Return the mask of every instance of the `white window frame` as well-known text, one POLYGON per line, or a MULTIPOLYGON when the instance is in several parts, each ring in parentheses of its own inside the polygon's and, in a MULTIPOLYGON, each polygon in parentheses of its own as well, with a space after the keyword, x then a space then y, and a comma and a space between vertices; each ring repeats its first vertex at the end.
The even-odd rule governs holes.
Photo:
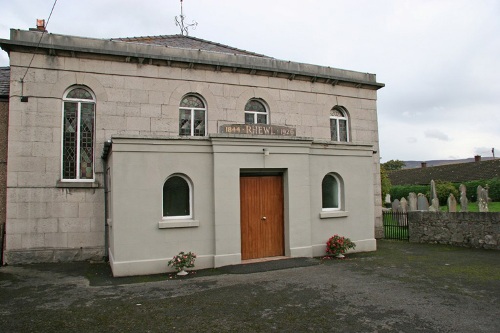
POLYGON ((61 182, 86 182, 88 183, 95 182, 95 168, 96 166, 95 159, 96 117, 96 97, 92 90, 85 86, 78 85, 67 88, 63 95, 63 99, 61 117, 61 135, 60 158, 60 168, 61 172, 60 176, 61 182), (64 178, 64 163, 63 159, 64 149, 64 135, 65 109, 64 111, 65 102, 74 102, 78 103, 77 118, 77 124, 78 132, 76 148, 77 148, 76 159, 77 163, 76 167, 77 173, 77 178, 64 178), (81 103, 93 103, 94 105, 93 141, 93 154, 92 158, 93 172, 92 179, 84 179, 80 178, 80 144, 81 138, 80 134, 81 116, 81 103), (78 88, 86 90, 93 97, 92 101, 84 99, 75 99, 66 97, 71 91, 78 88))
POLYGON ((181 174, 171 174, 164 182, 162 188, 162 199, 161 203, 162 213, 162 220, 184 220, 193 219, 193 189, 190 179, 185 176, 181 174), (164 198, 165 194, 164 191, 164 187, 167 181, 174 177, 179 177, 183 179, 188 184, 189 192, 189 215, 169 216, 165 216, 163 215, 164 207, 164 198))
POLYGON ((246 115, 248 114, 252 114, 253 116, 253 123, 251 124, 260 124, 262 123, 258 123, 257 120, 258 115, 260 115, 265 114, 266 118, 266 122, 265 123, 266 125, 269 124, 269 109, 266 103, 261 99, 255 98, 251 98, 247 103, 251 101, 255 101, 259 103, 264 107, 266 113, 254 111, 244 111, 245 115, 245 124, 246 122, 246 115))
POLYGON ((335 211, 339 211, 343 209, 342 194, 343 192, 342 183, 337 175, 333 173, 328 173, 322 178, 321 187, 321 203, 322 211, 326 212, 335 211), (323 207, 324 196, 323 189, 323 181, 324 181, 326 177, 333 177, 335 181, 337 184, 337 191, 338 207, 329 207, 327 208, 323 207))
POLYGON ((331 120, 335 120, 336 131, 337 137, 335 138, 331 138, 332 141, 338 142, 349 142, 349 120, 347 115, 345 111, 342 107, 336 106, 331 109, 331 111, 335 110, 339 112, 343 115, 342 117, 330 115, 330 127, 332 126, 331 121, 331 120), (345 141, 341 141, 340 138, 340 120, 344 120, 346 123, 346 139, 345 141))
MULTIPOLYGON (((201 101, 204 105, 204 108, 197 108, 183 107, 179 106, 179 110, 191 111, 190 112, 191 119, 190 122, 190 135, 181 135, 184 136, 195 136, 194 133, 194 119, 195 111, 203 111, 204 113, 204 124, 205 122, 204 135, 202 136, 207 136, 207 129, 208 125, 207 118, 207 111, 206 102, 200 95, 194 94, 189 94, 182 97, 181 101, 181 103, 184 98, 191 96, 193 96, 201 100, 201 101)), ((180 111, 179 113, 179 118, 180 116, 180 111)), ((180 129, 179 127, 179 131, 180 133, 180 129)))

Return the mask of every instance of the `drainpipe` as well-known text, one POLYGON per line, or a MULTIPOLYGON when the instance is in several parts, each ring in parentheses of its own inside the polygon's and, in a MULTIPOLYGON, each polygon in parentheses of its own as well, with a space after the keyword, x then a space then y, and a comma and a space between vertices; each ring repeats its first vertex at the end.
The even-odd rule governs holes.
POLYGON ((104 243, 105 250, 104 254, 105 256, 105 260, 109 262, 109 228, 108 221, 109 217, 108 208, 109 204, 108 199, 108 195, 109 191, 108 186, 108 165, 107 160, 111 147, 112 141, 108 139, 104 144, 103 154, 102 154, 101 158, 103 162, 104 176, 104 203, 105 215, 104 219, 105 233, 104 237, 105 245, 104 243))

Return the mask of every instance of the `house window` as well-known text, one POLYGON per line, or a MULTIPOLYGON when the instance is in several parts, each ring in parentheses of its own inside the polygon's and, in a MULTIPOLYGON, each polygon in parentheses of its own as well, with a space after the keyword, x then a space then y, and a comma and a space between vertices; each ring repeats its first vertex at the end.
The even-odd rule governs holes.
POLYGON ((179 136, 206 136, 206 108, 204 103, 198 96, 192 95, 186 95, 182 100, 180 104, 179 111, 179 136))
POLYGON ((94 181, 94 149, 95 127, 95 98, 91 91, 84 87, 73 87, 65 93, 63 100, 62 149, 62 180, 94 181))
POLYGON ((322 185, 322 210, 341 210, 341 184, 339 179, 336 175, 332 174, 328 174, 323 178, 322 185))
POLYGON ((165 182, 163 188, 163 216, 166 218, 191 218, 191 186, 187 179, 182 176, 175 175, 168 178, 165 182))
POLYGON ((348 142, 348 120, 346 112, 342 107, 336 106, 330 110, 330 119, 331 141, 337 141, 348 142))
POLYGON ((268 124, 268 112, 264 104, 260 101, 256 99, 250 99, 245 106, 245 124, 268 124))

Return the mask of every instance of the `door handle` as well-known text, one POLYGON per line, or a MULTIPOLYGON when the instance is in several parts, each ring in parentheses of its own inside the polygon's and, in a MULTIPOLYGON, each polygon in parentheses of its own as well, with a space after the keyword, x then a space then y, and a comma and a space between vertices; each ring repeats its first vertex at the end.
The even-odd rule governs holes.
POLYGON ((266 221, 267 220, 267 216, 266 218, 265 216, 261 218, 261 220, 266 221))

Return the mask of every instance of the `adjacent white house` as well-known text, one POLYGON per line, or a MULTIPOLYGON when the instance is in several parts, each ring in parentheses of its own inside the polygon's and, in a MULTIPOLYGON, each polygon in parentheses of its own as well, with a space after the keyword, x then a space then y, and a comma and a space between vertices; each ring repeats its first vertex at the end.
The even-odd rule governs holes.
POLYGON ((377 90, 384 86, 371 74, 280 60, 197 38, 179 35, 109 39, 99 39, 60 35, 38 31, 11 30, 11 38, 0 40, 0 46, 10 55, 10 91, 8 144, 6 233, 4 259, 8 263, 84 260, 108 257, 115 276, 169 272, 167 261, 181 250, 197 253, 196 269, 236 264, 248 259, 278 256, 307 257, 324 255, 326 240, 335 233, 349 237, 357 244, 356 251, 376 250, 376 237, 381 231, 381 209, 377 117, 377 90))

